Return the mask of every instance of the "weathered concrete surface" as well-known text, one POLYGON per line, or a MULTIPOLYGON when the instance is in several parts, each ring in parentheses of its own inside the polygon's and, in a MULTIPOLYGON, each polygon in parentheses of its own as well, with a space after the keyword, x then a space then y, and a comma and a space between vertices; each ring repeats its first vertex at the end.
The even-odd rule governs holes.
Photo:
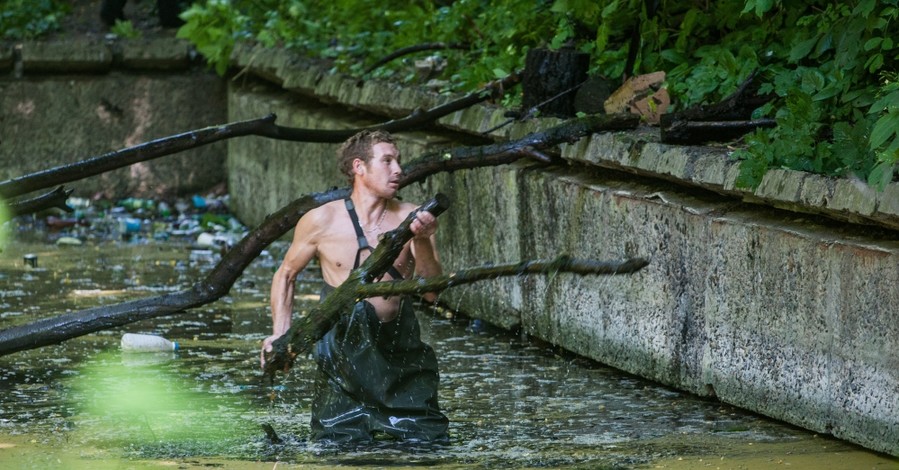
POLYGON ((707 198, 699 199, 668 190, 581 176, 564 170, 530 177, 524 186, 528 201, 521 245, 538 253, 563 251, 582 256, 609 258, 625 252, 651 257, 651 264, 635 276, 594 279, 560 275, 555 279, 529 277, 521 310, 526 331, 600 361, 701 395, 714 393, 720 400, 889 453, 899 454, 899 291, 899 241, 867 239, 862 232, 812 224, 787 213, 764 212, 707 198))
POLYGON ((67 41, 41 42, 26 42, 20 46, 22 68, 25 73, 64 71, 70 73, 93 72, 104 72, 110 70, 113 60, 113 53, 103 40, 80 38, 67 41))
MULTIPOLYGON (((890 208, 892 189, 873 195, 859 191, 837 203, 847 184, 811 175, 771 173, 757 193, 748 193, 732 186, 739 165, 716 148, 679 148, 653 143, 651 132, 595 136, 562 149, 571 166, 538 171, 524 164, 443 174, 402 191, 401 197, 419 201, 439 190, 452 197, 453 207, 440 221, 439 241, 446 270, 492 262, 552 257, 562 253, 605 260, 648 255, 652 264, 632 276, 579 277, 564 275, 496 280, 445 292, 440 299, 465 312, 506 327, 519 327, 529 334, 629 372, 702 395, 714 395, 723 401, 899 456, 899 280, 899 246, 892 232, 837 222, 818 225, 805 213, 845 212, 838 219, 856 218, 870 223, 879 209, 890 208), (770 205, 790 208, 815 200, 820 204, 797 213, 772 209, 770 205), (604 168, 641 175, 637 179, 604 168)), ((253 211, 249 219, 257 220, 293 196, 342 184, 333 171, 333 144, 321 148, 296 144, 286 152, 267 144, 232 144, 229 162, 241 168, 231 177, 232 197, 239 211, 253 211), (253 163, 300 156, 314 159, 305 165, 285 164, 277 175, 254 175, 253 163), (291 185, 286 194, 271 180, 291 185), (270 200, 269 192, 279 192, 278 201, 270 200)), ((381 117, 329 111, 289 93, 233 87, 230 110, 232 121, 273 111, 293 124, 304 122, 292 116, 310 116, 316 127, 356 127, 381 121, 381 117)), ((320 74, 305 81, 299 72, 283 81, 304 95, 325 89, 327 101, 362 109, 360 94, 320 74)), ((445 128, 476 133, 502 121, 500 112, 480 106, 440 120, 445 128)), ((463 136, 452 134, 431 136, 437 143, 419 134, 401 134, 404 159, 463 136)), ((527 132, 534 123, 497 130, 506 138, 527 132)), ((291 66, 283 64, 266 73, 282 73, 291 66)), ((392 102, 393 111, 410 107, 392 102)), ((399 99, 390 89, 383 95, 399 99)))
MULTIPOLYGON (((113 52, 119 45, 102 42, 83 44, 49 43, 26 43, 21 46, 21 57, 13 67, 16 71, 0 78, 0 181, 96 156, 167 136, 226 122, 226 84, 219 78, 205 71, 172 71, 185 65, 190 51, 183 41, 162 40, 157 46, 138 52, 128 42, 123 52, 113 52)), ((101 193, 107 197, 142 196, 167 196, 204 190, 224 181, 225 143, 217 143, 179 154, 143 163, 66 185, 82 197, 101 193)))

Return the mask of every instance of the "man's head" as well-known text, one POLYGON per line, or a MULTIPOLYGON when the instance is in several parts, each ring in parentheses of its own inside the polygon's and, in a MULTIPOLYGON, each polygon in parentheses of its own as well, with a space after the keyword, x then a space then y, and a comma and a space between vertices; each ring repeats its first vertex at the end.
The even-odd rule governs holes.
POLYGON ((376 144, 385 143, 396 145, 395 141, 391 134, 385 131, 379 130, 364 130, 349 138, 341 145, 337 151, 338 163, 338 169, 348 178, 348 182, 351 186, 354 181, 354 170, 353 163, 355 159, 359 159, 366 163, 370 162, 373 156, 373 148, 376 144))

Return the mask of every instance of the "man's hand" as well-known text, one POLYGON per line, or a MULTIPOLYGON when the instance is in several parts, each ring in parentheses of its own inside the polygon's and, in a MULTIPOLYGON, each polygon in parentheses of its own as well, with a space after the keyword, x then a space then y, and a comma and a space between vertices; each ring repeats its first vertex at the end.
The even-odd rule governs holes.
MULTIPOLYGON (((272 345, 275 341, 283 335, 272 335, 262 341, 262 351, 259 352, 259 366, 264 371, 266 370, 265 365, 265 355, 270 354, 274 348, 272 345)), ((285 374, 290 370, 290 366, 293 361, 286 361, 284 364, 284 369, 282 370, 285 374)))
POLYGON ((260 367, 265 370, 265 357, 267 352, 271 352, 273 348, 271 344, 281 336, 279 335, 277 336, 273 335, 268 337, 263 340, 262 346, 260 354, 260 367))
POLYGON ((430 212, 420 211, 416 213, 414 220, 411 223, 409 227, 414 235, 414 238, 429 238, 435 234, 437 229, 437 219, 430 212))

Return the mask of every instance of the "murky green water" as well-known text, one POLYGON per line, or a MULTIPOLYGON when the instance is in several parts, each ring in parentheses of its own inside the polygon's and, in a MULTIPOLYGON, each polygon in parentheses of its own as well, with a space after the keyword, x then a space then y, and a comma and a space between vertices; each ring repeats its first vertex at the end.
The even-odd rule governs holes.
MULTIPOLYGON (((388 441, 360 448, 331 448, 307 441, 313 369, 311 360, 300 360, 296 368, 272 387, 259 382, 258 344, 270 329, 266 295, 271 275, 286 246, 279 243, 251 266, 225 299, 180 315, 148 321, 71 340, 64 344, 0 357, 0 468, 262 468, 354 466, 471 468, 496 467, 669 468, 763 468, 786 465, 796 468, 899 468, 897 460, 754 415, 714 401, 703 400, 613 370, 587 360, 564 355, 520 337, 426 307, 419 310, 425 340, 435 347, 441 364, 441 405, 451 420, 449 446, 412 446, 388 441), (118 349, 123 332, 158 333, 182 344, 179 354, 127 354, 118 349), (270 424, 285 442, 272 445, 260 427, 270 424)), ((80 246, 55 246, 52 235, 20 233, 0 254, 0 328, 64 312, 186 288, 214 265, 215 254, 192 252, 183 241, 115 243, 97 239, 80 246), (38 254, 37 269, 25 266, 24 253, 38 254)), ((299 281, 297 307, 302 310, 316 302, 321 280, 309 276, 299 281)))

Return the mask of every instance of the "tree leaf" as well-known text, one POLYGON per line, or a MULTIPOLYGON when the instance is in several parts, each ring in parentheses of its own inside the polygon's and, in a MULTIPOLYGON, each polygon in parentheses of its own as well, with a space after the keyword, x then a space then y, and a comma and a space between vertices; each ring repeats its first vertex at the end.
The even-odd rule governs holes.
POLYGON ((788 58, 789 62, 794 63, 808 56, 812 49, 818 41, 819 37, 814 37, 800 42, 792 47, 788 58))
POLYGON ((881 162, 874 166, 868 176, 867 180, 869 185, 873 187, 879 191, 883 191, 892 180, 892 176, 894 172, 894 165, 887 162, 881 162))
POLYGON ((871 132, 871 136, 869 140, 869 145, 871 149, 877 149, 889 138, 899 130, 899 110, 895 111, 883 116, 877 120, 871 132))
POLYGON ((875 37, 870 39, 865 43, 864 48, 865 51, 869 51, 879 46, 883 40, 884 39, 879 37, 875 37))

